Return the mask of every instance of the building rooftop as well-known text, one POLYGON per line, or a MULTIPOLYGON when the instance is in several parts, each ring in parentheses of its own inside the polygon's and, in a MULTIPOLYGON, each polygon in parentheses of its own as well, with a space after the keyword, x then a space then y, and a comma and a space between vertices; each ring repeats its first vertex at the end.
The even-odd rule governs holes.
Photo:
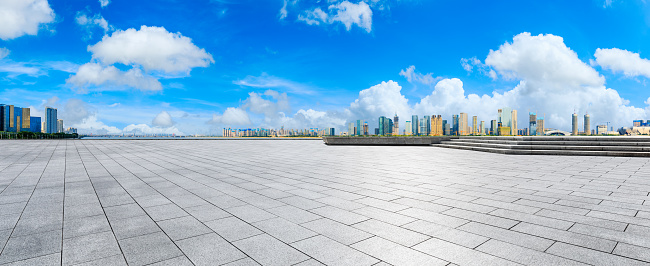
POLYGON ((515 156, 431 147, 326 146, 319 140, 102 140, 9 141, 0 141, 0 264, 17 263, 32 265, 142 265, 156 263, 172 265, 379 265, 383 262, 394 265, 543 264, 547 265, 590 264, 639 265, 650 261, 650 158, 546 156, 515 156))

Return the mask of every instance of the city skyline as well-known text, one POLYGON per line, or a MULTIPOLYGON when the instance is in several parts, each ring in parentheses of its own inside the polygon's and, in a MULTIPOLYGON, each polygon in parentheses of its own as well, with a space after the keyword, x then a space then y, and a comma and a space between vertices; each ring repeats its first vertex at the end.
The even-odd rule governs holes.
POLYGON ((629 125, 629 121, 648 118, 650 109, 646 84, 650 74, 650 56, 643 45, 649 41, 650 5, 644 1, 546 1, 543 5, 508 1, 489 3, 481 1, 449 2, 427 1, 258 1, 170 1, 163 5, 118 0, 81 2, 27 0, 1 2, 1 8, 19 16, 29 14, 30 21, 13 21, 7 15, 0 25, 0 102, 30 108, 33 116, 42 117, 46 106, 57 108, 66 125, 78 128, 81 133, 207 135, 220 135, 223 127, 244 128, 335 128, 339 132, 347 130, 348 124, 364 118, 373 130, 378 116, 406 118, 412 114, 438 114, 446 118, 464 112, 488 124, 502 105, 518 110, 517 119, 522 124, 534 110, 546 113, 546 127, 572 131, 572 112, 593 114, 592 125, 607 124, 615 128, 629 125), (458 22, 456 10, 464 10, 463 20, 458 22), (136 40, 156 40, 149 43, 136 40))

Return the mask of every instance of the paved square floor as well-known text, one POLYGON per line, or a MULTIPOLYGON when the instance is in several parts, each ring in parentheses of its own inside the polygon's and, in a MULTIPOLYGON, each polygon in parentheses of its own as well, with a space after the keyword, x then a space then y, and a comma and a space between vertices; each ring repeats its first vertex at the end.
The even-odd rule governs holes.
POLYGON ((537 156, 513 156, 429 147, 409 147, 325 146, 322 141, 296 140, 102 140, 5 141, 0 142, 0 264, 31 265, 340 265, 639 265, 650 263, 650 159, 636 158, 537 156))

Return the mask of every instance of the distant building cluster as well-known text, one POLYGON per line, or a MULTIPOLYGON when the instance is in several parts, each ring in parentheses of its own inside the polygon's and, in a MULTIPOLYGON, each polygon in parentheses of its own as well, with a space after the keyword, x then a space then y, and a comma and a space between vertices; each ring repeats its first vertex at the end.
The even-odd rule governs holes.
POLYGON ((22 132, 47 133, 68 133, 70 132, 75 133, 78 131, 74 128, 69 128, 68 130, 64 130, 63 120, 57 118, 57 108, 45 107, 45 118, 31 116, 31 108, 23 108, 12 105, 0 104, 0 131, 9 132, 22 132))
POLYGON ((284 126, 279 129, 252 128, 243 129, 223 128, 222 136, 225 137, 281 137, 304 136, 322 136, 335 135, 335 128, 320 129, 316 128, 304 129, 284 129, 284 126))

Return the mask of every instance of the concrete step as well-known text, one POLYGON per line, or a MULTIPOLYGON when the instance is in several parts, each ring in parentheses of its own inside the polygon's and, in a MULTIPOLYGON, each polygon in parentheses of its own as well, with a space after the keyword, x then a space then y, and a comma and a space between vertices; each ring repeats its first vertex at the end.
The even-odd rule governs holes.
POLYGON ((603 142, 607 141, 620 142, 650 142, 650 137, 646 136, 459 136, 458 139, 471 139, 494 140, 503 140, 526 141, 590 141, 603 142))
POLYGON ((478 142, 456 141, 443 141, 440 143, 461 146, 466 146, 490 148, 523 150, 571 150, 594 151, 623 151, 646 152, 650 152, 650 146, 588 146, 566 145, 524 145, 520 144, 518 145, 508 144, 492 143, 478 142))
POLYGON ((555 145, 588 146, 637 146, 650 147, 650 142, 641 142, 619 141, 583 141, 579 140, 569 141, 554 141, 550 140, 546 141, 528 141, 502 140, 482 139, 462 138, 460 139, 452 139, 451 141, 457 142, 480 143, 507 144, 505 145, 555 145))
POLYGON ((601 156, 624 157, 650 157, 650 152, 617 151, 594 151, 572 150, 537 150, 515 149, 507 149, 471 146, 446 144, 432 144, 432 146, 447 148, 467 150, 514 155, 551 155, 574 156, 601 156))

